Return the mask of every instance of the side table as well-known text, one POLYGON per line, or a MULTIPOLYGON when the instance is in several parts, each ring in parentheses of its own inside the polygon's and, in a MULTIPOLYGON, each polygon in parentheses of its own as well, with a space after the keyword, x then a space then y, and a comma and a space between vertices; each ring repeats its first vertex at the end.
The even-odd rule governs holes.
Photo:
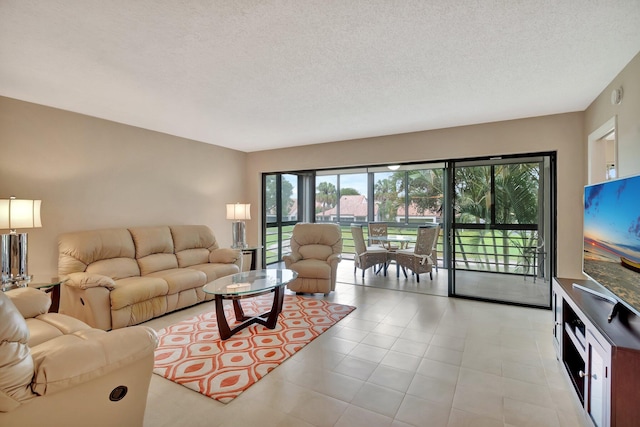
POLYGON ((46 293, 50 293, 51 297, 52 303, 48 311, 52 313, 57 313, 59 309, 60 295, 60 287, 64 280, 60 280, 62 281, 58 281, 47 283, 29 283, 28 286, 33 288, 38 289, 46 293))
MULTIPOLYGON (((251 257, 250 267, 249 270, 256 270, 256 266, 257 252, 258 250, 263 248, 263 246, 259 245, 257 246, 249 246, 241 249, 242 254, 245 255, 250 255, 251 257)), ((244 267, 243 265, 243 271, 246 271, 244 267)))

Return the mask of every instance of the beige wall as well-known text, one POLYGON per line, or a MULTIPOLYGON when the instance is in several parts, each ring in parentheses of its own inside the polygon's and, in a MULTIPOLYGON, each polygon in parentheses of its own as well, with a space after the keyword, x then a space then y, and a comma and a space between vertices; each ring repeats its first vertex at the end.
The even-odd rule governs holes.
POLYGON ((612 117, 617 116, 618 171, 620 177, 640 174, 640 52, 603 91, 593 102, 585 112, 585 131, 587 135, 595 131, 612 117), (611 91, 620 87, 624 89, 622 104, 616 105, 611 104, 611 91))
POLYGON ((29 230, 29 271, 38 282, 56 276, 57 262, 57 237, 61 232, 100 228, 170 224, 205 224, 212 227, 222 247, 231 245, 231 225, 226 219, 225 203, 244 200, 245 153, 30 103, 0 97, 0 141, 2 160, 0 171, 0 198, 16 197, 42 199, 42 228, 29 230))
MULTIPOLYGON (((556 151, 558 163, 558 274, 564 277, 581 278, 582 226, 582 190, 585 174, 582 160, 585 156, 584 113, 570 113, 565 114, 397 135, 258 152, 248 154, 247 167, 248 196, 252 203, 260 202, 261 179, 259 175, 263 172, 302 170, 320 168, 436 160, 511 154, 556 151)), ((259 236, 258 222, 252 221, 248 226, 249 232, 257 240, 259 236)))

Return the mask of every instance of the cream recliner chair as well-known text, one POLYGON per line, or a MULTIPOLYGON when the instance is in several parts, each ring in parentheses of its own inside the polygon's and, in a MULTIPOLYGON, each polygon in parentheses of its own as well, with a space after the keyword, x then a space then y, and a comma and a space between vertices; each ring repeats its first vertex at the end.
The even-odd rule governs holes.
POLYGON ((341 256, 343 244, 340 226, 332 223, 298 223, 293 227, 291 241, 291 254, 283 256, 286 268, 293 270, 298 273, 298 277, 287 285, 290 290, 302 293, 323 293, 327 295, 335 289, 337 269, 337 265, 341 260, 341 256))
POLYGON ((136 326, 109 332, 92 328, 77 319, 61 314, 47 312, 51 302, 47 294, 33 288, 20 288, 0 293, 0 425, 4 427, 33 426, 142 426, 150 380, 152 373, 157 337, 152 329, 142 326, 136 326))

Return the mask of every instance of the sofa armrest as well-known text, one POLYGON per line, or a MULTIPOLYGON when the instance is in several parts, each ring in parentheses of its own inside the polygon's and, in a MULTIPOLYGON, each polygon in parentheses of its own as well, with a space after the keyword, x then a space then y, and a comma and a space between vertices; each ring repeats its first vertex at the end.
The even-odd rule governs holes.
POLYGON ((241 251, 239 250, 228 248, 219 248, 211 251, 209 258, 209 262, 214 263, 232 264, 241 261, 242 258, 241 251))
POLYGON ((45 395, 55 393, 102 376, 132 364, 144 358, 153 358, 153 353, 158 344, 157 334, 151 329, 140 325, 108 332, 96 329, 91 329, 55 338, 31 349, 36 368, 35 375, 32 384, 32 390, 39 395, 45 395))
POLYGON ((71 287, 82 289, 86 289, 94 287, 105 287, 112 291, 115 287, 115 283, 113 279, 107 276, 93 273, 78 272, 69 274, 64 284, 71 287))
POLYGON ((51 298, 46 293, 36 289, 27 287, 10 290, 4 293, 13 303, 25 319, 37 317, 37 316, 48 312, 51 302, 51 298))

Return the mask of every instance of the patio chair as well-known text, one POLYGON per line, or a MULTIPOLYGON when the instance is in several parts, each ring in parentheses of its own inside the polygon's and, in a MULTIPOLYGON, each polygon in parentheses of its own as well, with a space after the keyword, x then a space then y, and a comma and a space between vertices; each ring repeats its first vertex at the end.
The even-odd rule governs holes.
POLYGON ((434 226, 418 226, 416 243, 413 249, 400 250, 396 252, 396 261, 398 268, 398 276, 399 274, 399 269, 402 268, 406 278, 406 268, 415 273, 417 282, 419 282, 419 275, 423 273, 429 273, 431 281, 433 279, 432 270, 437 260, 433 258, 434 249, 436 245, 440 231, 440 225, 434 226))
POLYGON ((376 266, 380 266, 379 270, 374 269, 376 274, 382 269, 384 270, 384 274, 386 275, 386 266, 388 258, 388 251, 382 247, 376 246, 366 246, 363 235, 362 225, 352 224, 351 227, 351 232, 353 237, 355 249, 354 266, 354 275, 359 267, 362 271, 362 277, 364 278, 366 269, 376 266))
POLYGON ((378 245, 390 251, 394 251, 400 249, 400 247, 396 245, 393 245, 389 242, 375 239, 375 237, 388 237, 388 227, 386 223, 382 222, 369 222, 368 225, 369 245, 378 245))

